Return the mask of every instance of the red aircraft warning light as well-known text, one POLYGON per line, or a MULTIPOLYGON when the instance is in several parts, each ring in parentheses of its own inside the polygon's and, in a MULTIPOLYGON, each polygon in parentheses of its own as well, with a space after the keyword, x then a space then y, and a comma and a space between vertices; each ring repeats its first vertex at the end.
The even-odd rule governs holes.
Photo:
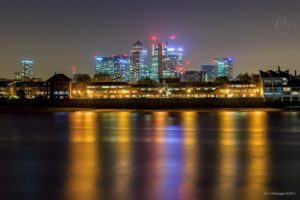
POLYGON ((170 37, 170 40, 176 40, 177 37, 176 34, 172 34, 170 37))
POLYGON ((74 74, 77 73, 77 67, 74 63, 74 65, 72 65, 72 71, 74 74))
POLYGON ((154 42, 156 42, 158 40, 158 36, 155 34, 154 34, 150 36, 150 40, 154 42))
POLYGON ((175 69, 175 71, 180 72, 184 72, 185 71, 185 67, 183 66, 176 66, 175 69))

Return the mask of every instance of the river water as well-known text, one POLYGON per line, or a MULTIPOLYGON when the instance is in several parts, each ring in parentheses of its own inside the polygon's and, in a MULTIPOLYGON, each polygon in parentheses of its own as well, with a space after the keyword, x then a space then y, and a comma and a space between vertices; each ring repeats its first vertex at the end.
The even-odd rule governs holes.
POLYGON ((222 110, 200 111, 127 111, 83 110, 85 111, 64 112, 0 113, 0 199, 83 200, 99 200, 103 199, 114 200, 174 200, 223 199, 227 200, 250 199, 300 199, 300 112, 294 111, 272 110, 222 110))

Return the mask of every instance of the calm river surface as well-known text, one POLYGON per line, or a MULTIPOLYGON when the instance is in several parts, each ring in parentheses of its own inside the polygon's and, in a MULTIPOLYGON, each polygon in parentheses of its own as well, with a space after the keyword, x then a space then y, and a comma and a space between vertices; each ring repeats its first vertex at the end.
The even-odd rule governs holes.
POLYGON ((253 110, 176 111, 115 111, 88 110, 72 112, 0 113, 0 200, 8 199, 71 200, 136 200, 173 200, 224 199, 232 200, 247 199, 251 200, 270 199, 300 199, 300 112, 291 111, 253 110))

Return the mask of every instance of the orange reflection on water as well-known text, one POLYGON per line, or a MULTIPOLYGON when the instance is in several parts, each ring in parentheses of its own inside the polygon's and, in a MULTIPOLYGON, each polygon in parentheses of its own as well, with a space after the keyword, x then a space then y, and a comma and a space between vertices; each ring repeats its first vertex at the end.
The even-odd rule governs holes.
POLYGON ((152 135, 152 140, 151 146, 152 144, 151 150, 154 152, 151 152, 152 156, 153 163, 150 164, 150 174, 152 175, 149 180, 150 186, 149 185, 150 190, 146 190, 147 194, 146 196, 150 199, 163 199, 164 197, 163 195, 166 188, 164 188, 165 186, 165 182, 167 181, 167 177, 166 173, 167 171, 166 167, 165 167, 167 163, 166 158, 167 160, 166 149, 166 132, 167 120, 169 115, 168 112, 154 112, 152 116, 153 126, 154 131, 152 135))
POLYGON ((154 138, 153 138, 155 142, 164 143, 166 140, 165 131, 167 124, 168 112, 155 112, 153 113, 154 127, 154 138))
POLYGON ((114 187, 113 185, 114 190, 112 196, 116 199, 124 199, 126 196, 126 199, 131 199, 131 194, 129 185, 131 184, 133 166, 132 159, 132 145, 133 139, 131 127, 132 126, 131 121, 131 112, 117 112, 116 117, 116 130, 117 130, 116 134, 117 142, 112 145, 115 145, 116 152, 114 168, 114 174, 116 175, 114 178, 114 187))
POLYGON ((236 199, 235 188, 236 190, 236 183, 238 178, 237 169, 238 165, 237 154, 238 146, 236 135, 237 137, 236 117, 234 112, 225 111, 221 111, 219 114, 219 120, 220 124, 219 129, 219 156, 220 162, 218 166, 217 183, 217 187, 215 191, 216 199, 236 199))
POLYGON ((65 199, 85 199, 94 200, 99 199, 98 194, 97 183, 100 173, 99 166, 98 159, 99 161, 98 142, 98 125, 97 114, 92 112, 76 112, 69 114, 70 118, 69 150, 69 160, 67 170, 66 186, 65 195, 65 199))
POLYGON ((245 199, 265 199, 264 192, 269 192, 267 184, 269 175, 269 157, 268 153, 269 149, 269 145, 267 135, 267 127, 268 121, 267 123, 268 116, 266 112, 255 111, 257 112, 249 112, 248 142, 247 145, 249 161, 248 166, 246 173, 245 199))
POLYGON ((132 141, 131 130, 131 113, 129 112, 118 112, 117 115, 117 128, 116 126, 117 132, 117 139, 119 143, 122 142, 126 143, 130 142, 131 139, 132 141))
POLYGON ((199 162, 198 142, 197 140, 201 137, 197 137, 198 123, 197 113, 195 112, 184 112, 181 114, 183 129, 183 154, 184 158, 183 175, 183 179, 182 184, 180 190, 180 199, 184 200, 187 199, 197 199, 195 188, 195 185, 197 180, 197 176, 194 175, 198 173, 198 170, 200 170, 198 161, 199 162))

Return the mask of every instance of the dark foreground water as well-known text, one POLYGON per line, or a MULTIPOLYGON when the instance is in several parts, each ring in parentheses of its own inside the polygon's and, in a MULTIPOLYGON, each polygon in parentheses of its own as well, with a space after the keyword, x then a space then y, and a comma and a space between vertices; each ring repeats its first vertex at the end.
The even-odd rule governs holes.
POLYGON ((249 199, 253 200, 266 199, 300 199, 300 112, 284 111, 261 111, 257 110, 225 111, 192 111, 172 112, 156 111, 150 112, 128 111, 91 111, 44 113, 12 113, 0 114, 0 200, 8 199, 73 200, 99 200, 103 199, 130 200, 171 200, 226 199, 230 200, 249 199))

